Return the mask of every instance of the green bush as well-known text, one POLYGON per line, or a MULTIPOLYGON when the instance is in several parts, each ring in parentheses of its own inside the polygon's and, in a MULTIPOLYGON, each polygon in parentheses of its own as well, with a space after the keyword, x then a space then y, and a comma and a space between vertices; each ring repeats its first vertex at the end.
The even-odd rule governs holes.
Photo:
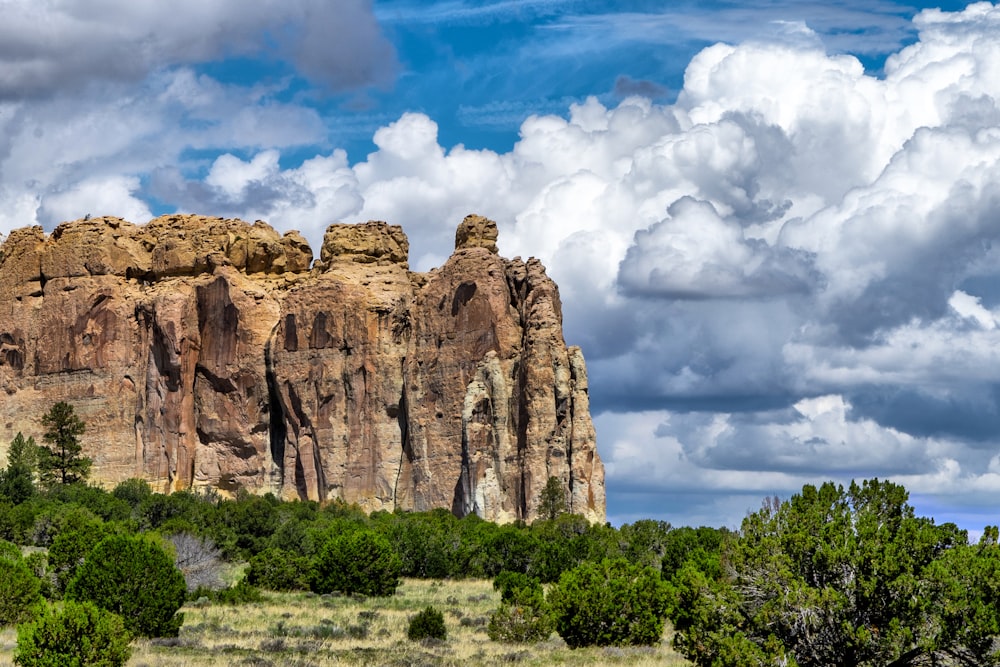
POLYGON ((99 542, 88 555, 67 587, 66 597, 73 600, 90 601, 121 616, 130 632, 136 635, 149 637, 176 636, 183 621, 183 614, 176 613, 185 602, 186 588, 184 577, 161 547, 140 536, 110 536, 99 542))
POLYGON ((548 599, 557 631, 571 648, 594 645, 602 646, 653 645, 661 641, 668 600, 668 587, 654 568, 634 565, 624 559, 605 560, 599 563, 587 562, 563 574, 557 584, 550 590, 548 599))
POLYGON ((41 582, 34 574, 26 563, 18 556, 16 560, 5 556, 0 558, 0 626, 15 625, 29 619, 35 606, 42 602, 41 589, 41 582))
POLYGON ((117 667, 126 664, 131 654, 130 638, 120 617, 87 602, 77 603, 68 601, 61 611, 55 612, 47 607, 43 607, 37 620, 18 627, 17 642, 14 663, 22 667, 117 667))
POLYGON ((205 598, 215 603, 235 606, 244 604, 261 602, 265 599, 259 590, 242 578, 238 583, 231 587, 219 589, 212 589, 201 587, 196 589, 188 594, 188 600, 195 601, 205 598))
POLYGON ((500 592, 502 602, 513 602, 518 593, 524 589, 536 589, 541 592, 541 585, 537 578, 532 577, 520 572, 505 571, 496 576, 493 582, 493 589, 500 592))
POLYGON ((271 547, 254 556, 250 560, 246 575, 246 580, 249 584, 274 591, 286 591, 307 589, 309 585, 309 560, 299 555, 275 547, 271 547))
POLYGON ((410 619, 407 635, 411 641, 418 641, 427 638, 431 638, 441 640, 447 639, 447 631, 444 620, 443 613, 431 606, 429 606, 410 619))
POLYGON ((503 572, 494 581, 494 589, 501 591, 502 602, 499 607, 491 614, 487 628, 487 633, 491 640, 512 643, 530 643, 547 639, 552 631, 552 618, 541 585, 537 579, 519 573, 503 572))
POLYGON ((310 587, 313 592, 324 594, 336 591, 349 594, 356 593, 368 596, 391 596, 399 585, 401 565, 400 559, 386 538, 369 530, 358 530, 330 538, 320 549, 313 563, 310 579, 310 587))

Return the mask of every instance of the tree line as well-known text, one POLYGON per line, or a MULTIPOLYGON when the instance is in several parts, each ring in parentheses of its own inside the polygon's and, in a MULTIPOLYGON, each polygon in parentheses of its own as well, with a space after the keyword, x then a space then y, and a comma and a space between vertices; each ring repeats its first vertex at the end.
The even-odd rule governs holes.
MULTIPOLYGON (((0 476, 0 587, 0 624, 20 624, 17 664, 29 665, 72 627, 95 636, 176 634, 184 621, 180 610, 186 599, 231 605, 260 599, 261 591, 305 590, 371 596, 393 595, 402 578, 492 578, 501 599, 486 628, 492 640, 519 643, 543 640, 555 631, 569 646, 659 644, 669 623, 675 648, 698 666, 819 665, 1000 665, 1000 549, 997 528, 989 525, 976 545, 957 526, 916 515, 903 486, 876 479, 858 483, 809 485, 787 500, 769 498, 736 529, 673 527, 664 521, 642 520, 616 528, 567 513, 560 480, 551 478, 541 497, 542 519, 499 526, 472 515, 459 518, 447 511, 366 513, 342 502, 281 501, 272 495, 223 498, 210 491, 157 494, 143 480, 126 480, 109 491, 85 484, 87 466, 74 467, 81 427, 70 409, 48 412, 43 447, 18 434, 0 476), (218 573, 225 562, 247 562, 244 579, 227 587, 218 573)), ((410 637, 441 636, 440 612, 431 607, 413 619, 410 637)), ((127 655, 120 642, 108 644, 108 655, 127 655)))

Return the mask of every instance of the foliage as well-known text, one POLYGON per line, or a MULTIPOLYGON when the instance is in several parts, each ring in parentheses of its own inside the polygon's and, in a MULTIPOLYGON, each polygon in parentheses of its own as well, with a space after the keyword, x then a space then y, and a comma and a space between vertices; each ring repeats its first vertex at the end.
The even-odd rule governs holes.
POLYGON ((0 626, 15 625, 29 619, 36 605, 42 602, 41 589, 41 582, 20 555, 12 556, 6 554, 0 558, 0 626))
POLYGON ((264 550, 251 558, 245 577, 249 584, 270 590, 279 591, 301 590, 309 588, 309 560, 294 553, 273 547, 264 550))
POLYGON ((447 630, 442 612, 432 606, 428 606, 411 619, 408 627, 407 636, 412 641, 419 641, 426 638, 431 638, 441 640, 447 640, 447 630))
POLYGON ((144 500, 153 494, 153 492, 149 484, 144 479, 132 478, 121 482, 111 492, 114 497, 128 504, 133 511, 136 511, 144 500))
POLYGON ((11 442, 8 453, 6 470, 0 470, 0 496, 4 496, 16 505, 28 500, 35 494, 35 478, 38 461, 38 448, 33 438, 24 439, 23 433, 19 432, 11 442))
POLYGON ((188 594, 188 599, 194 601, 204 598, 216 603, 236 606, 237 605, 262 602, 264 598, 260 591, 243 577, 235 586, 218 589, 198 588, 188 594))
POLYGON ((566 492, 560 479, 554 476, 550 476, 540 494, 538 513, 539 517, 546 520, 553 520, 563 513, 567 512, 566 492))
POLYGON ((92 462, 89 458, 83 456, 79 438, 86 431, 84 422, 75 415, 73 406, 65 402, 57 402, 42 418, 42 424, 47 428, 42 439, 47 443, 39 448, 38 466, 40 481, 44 487, 50 488, 57 484, 69 484, 84 480, 88 476, 92 462))
POLYGON ((109 534, 109 530, 104 523, 95 519, 77 527, 59 532, 48 549, 48 571, 52 579, 55 594, 60 595, 64 592, 67 585, 74 575, 78 566, 82 563, 89 552, 103 539, 109 534))
POLYGON ((554 618, 556 630, 571 648, 594 645, 602 646, 653 645, 659 642, 662 636, 667 605, 667 586, 655 569, 633 564, 624 559, 604 560, 599 563, 587 562, 563 574, 549 593, 548 600, 554 618))
POLYGON ((818 488, 808 485, 786 502, 771 500, 744 521, 739 535, 722 543, 722 554, 700 561, 691 558, 672 576, 670 614, 676 631, 675 646, 698 665, 738 665, 787 661, 803 667, 836 664, 896 666, 949 663, 986 665, 999 663, 994 649, 1000 629, 1000 555, 988 539, 978 547, 967 546, 965 534, 950 523, 935 527, 932 520, 915 516, 904 487, 880 480, 867 480, 846 490, 829 482, 818 488))
POLYGON ((682 527, 673 529, 666 534, 663 546, 661 565, 661 573, 664 579, 669 580, 688 559, 703 559, 713 554, 718 554, 724 540, 730 532, 725 529, 719 529, 703 526, 698 528, 688 527, 682 527))
POLYGON ((513 643, 530 643, 547 639, 552 630, 552 621, 540 582, 536 579, 520 573, 503 572, 494 580, 493 587, 501 593, 501 604, 491 615, 487 629, 487 633, 491 640, 513 643))
POLYGON ((105 537, 88 555, 67 588, 66 598, 90 601, 121 616, 130 632, 136 635, 153 637, 176 636, 183 621, 183 614, 176 613, 185 601, 186 587, 183 576, 162 548, 141 536, 121 536, 105 537))
POLYGON ((332 537, 323 545, 313 562, 310 579, 310 587, 313 592, 326 593, 337 591, 344 593, 357 593, 369 596, 388 596, 394 593, 399 584, 401 561, 385 537, 370 530, 358 530, 332 537))
POLYGON ((45 606, 36 621, 19 626, 14 664, 24 667, 118 667, 126 664, 131 654, 130 638, 121 618, 90 603, 66 602, 61 611, 53 611, 45 606))

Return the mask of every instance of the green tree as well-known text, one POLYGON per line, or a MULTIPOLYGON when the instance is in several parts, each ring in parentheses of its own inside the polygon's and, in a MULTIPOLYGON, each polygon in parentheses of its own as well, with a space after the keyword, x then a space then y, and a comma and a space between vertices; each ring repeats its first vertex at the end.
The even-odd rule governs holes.
POLYGON ((998 665, 994 652, 1000 623, 996 577, 1000 572, 1000 561, 994 545, 984 544, 980 550, 967 546, 965 533, 949 523, 938 527, 929 519, 915 516, 904 487, 880 480, 852 483, 847 490, 830 482, 818 488, 808 485, 786 502, 771 500, 745 519, 739 534, 723 542, 721 555, 699 561, 690 558, 671 578, 670 616, 675 628, 675 647, 699 665, 769 664, 785 660, 803 667, 837 664, 859 666, 941 664, 998 665))
POLYGON ((251 585, 275 591, 303 590, 309 588, 309 560, 297 554, 274 547, 269 547, 251 558, 245 577, 247 582, 251 585))
POLYGON ((0 471, 0 495, 6 496, 14 504, 20 504, 34 495, 35 491, 35 478, 38 462, 38 448, 32 437, 26 438, 19 431, 12 441, 8 452, 7 465, 5 470, 0 471))
POLYGON ((42 437, 47 444, 40 447, 38 466, 40 479, 43 487, 50 488, 57 484, 69 484, 85 480, 89 473, 92 463, 91 459, 83 456, 79 438, 85 431, 85 423, 75 415, 73 406, 65 402, 57 402, 42 418, 42 423, 47 429, 42 437))
POLYGON ((177 613, 185 601, 186 589, 184 577, 161 547, 142 536, 115 535, 102 539, 88 555, 67 587, 66 599, 89 601, 122 617, 128 630, 135 635, 151 637, 176 636, 183 621, 183 614, 177 613))
POLYGON ((548 601, 555 623, 556 630, 570 648, 595 645, 601 646, 654 645, 661 640, 667 608, 668 593, 667 586, 655 569, 633 564, 624 559, 604 560, 599 563, 586 562, 564 573, 549 592, 548 601))
POLYGON ((61 611, 54 611, 46 606, 35 621, 23 625, 18 628, 16 650, 13 662, 21 667, 119 667, 126 664, 131 654, 130 638, 121 618, 90 603, 66 602, 61 611))
POLYGON ((13 625, 29 620, 35 607, 42 602, 41 589, 41 582, 18 554, 16 557, 0 557, 0 626, 13 625))
POLYGON ((322 594, 337 591, 348 594, 356 593, 368 596, 389 596, 394 593, 400 582, 401 561, 386 538, 370 530, 357 530, 332 537, 322 546, 313 562, 310 580, 311 591, 322 594))
POLYGON ((539 517, 546 520, 554 520, 561 514, 567 512, 566 492, 560 479, 554 476, 550 476, 540 494, 538 513, 539 517))

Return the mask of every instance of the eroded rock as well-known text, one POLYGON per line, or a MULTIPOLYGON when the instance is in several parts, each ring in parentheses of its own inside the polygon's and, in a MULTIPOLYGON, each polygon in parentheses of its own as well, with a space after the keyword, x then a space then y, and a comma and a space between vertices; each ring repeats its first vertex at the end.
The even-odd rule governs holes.
POLYGON ((138 475, 162 491, 211 487, 228 494, 240 489, 320 500, 341 499, 372 510, 449 508, 458 515, 473 513, 498 522, 535 518, 540 493, 550 475, 564 482, 571 510, 599 522, 605 518, 604 478, 589 410, 586 370, 581 352, 563 342, 558 291, 539 261, 506 260, 497 255, 495 222, 469 215, 458 228, 455 253, 443 266, 427 274, 411 273, 407 267, 408 242, 401 228, 381 222, 330 226, 315 267, 309 246, 296 231, 280 235, 266 223, 194 216, 162 216, 141 227, 113 217, 63 223, 48 237, 39 227, 13 231, 0 249, 0 455, 17 432, 41 436, 39 420, 48 405, 60 400, 72 402, 89 427, 83 445, 95 462, 92 478, 108 486, 138 475))

